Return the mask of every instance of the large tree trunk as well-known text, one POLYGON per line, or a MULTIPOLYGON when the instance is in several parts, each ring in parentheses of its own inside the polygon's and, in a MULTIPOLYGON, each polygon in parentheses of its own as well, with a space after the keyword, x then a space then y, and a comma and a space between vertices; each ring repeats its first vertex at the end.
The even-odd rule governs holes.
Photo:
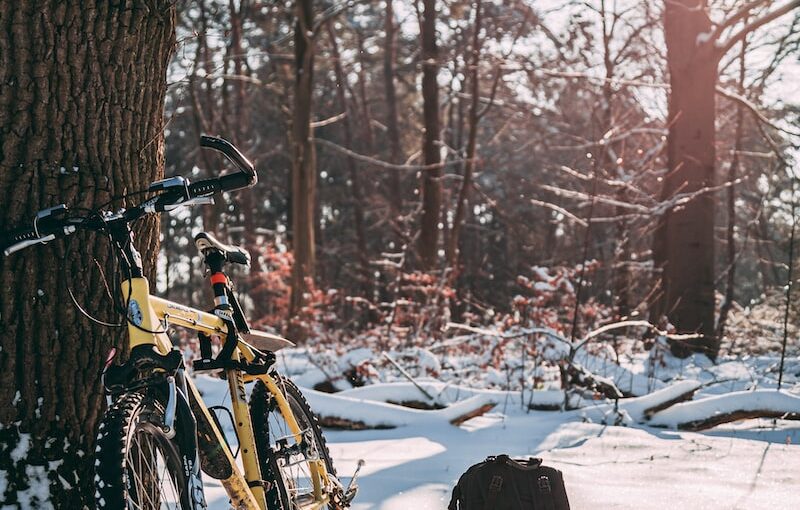
POLYGON ((313 0, 296 0, 295 51, 295 78, 292 141, 293 156, 291 201, 292 205, 292 245, 294 257, 291 280, 292 288, 290 308, 290 316, 295 317, 304 304, 304 296, 313 283, 316 263, 315 232, 315 213, 317 178, 315 149, 312 138, 311 121, 315 43, 312 32, 313 22, 313 0))
POLYGON ((438 53, 436 37, 436 0, 424 0, 424 10, 421 28, 422 58, 423 73, 422 84, 424 129, 423 148, 422 152, 424 165, 434 165, 422 171, 422 209, 421 228, 418 240, 418 252, 423 269, 432 269, 436 264, 438 249, 438 236, 442 195, 441 187, 440 146, 439 140, 440 130, 437 77, 438 73, 438 53))
MULTIPOLYGON (((718 56, 710 44, 698 44, 701 34, 711 33, 711 23, 704 9, 697 8, 697 0, 676 0, 665 3, 665 34, 671 87, 668 121, 669 130, 667 146, 668 171, 663 180, 662 199, 667 200, 678 193, 691 193, 713 186, 715 181, 715 96, 718 56)), ((662 278, 661 296, 655 310, 658 316, 666 316, 680 333, 701 333, 704 338, 691 342, 674 343, 672 347, 675 354, 684 356, 693 350, 703 351, 712 357, 716 356, 719 346, 714 329, 715 302, 714 297, 714 237, 715 197, 710 193, 704 193, 679 208, 671 210, 660 220, 654 244, 654 258, 662 278)))
MULTIPOLYGON (((96 207, 113 196, 143 188, 163 174, 163 110, 167 66, 174 44, 174 10, 171 2, 153 0, 145 2, 80 2, 1 0, 0 5, 0 197, 0 231, 30 221, 37 210, 63 202, 76 207, 96 207)), ((0 260, 0 403, 0 472, 6 483, 0 501, 12 508, 93 508, 92 476, 95 427, 104 407, 100 376, 104 358, 112 347, 120 348, 124 338, 120 331, 91 324, 72 306, 67 288, 71 288, 79 302, 101 318, 113 318, 100 273, 93 269, 93 259, 104 265, 108 258, 108 244, 102 237, 78 233, 66 242, 57 242, 0 260)), ((144 260, 153 269, 158 239, 156 220, 142 222, 137 230, 144 260)))

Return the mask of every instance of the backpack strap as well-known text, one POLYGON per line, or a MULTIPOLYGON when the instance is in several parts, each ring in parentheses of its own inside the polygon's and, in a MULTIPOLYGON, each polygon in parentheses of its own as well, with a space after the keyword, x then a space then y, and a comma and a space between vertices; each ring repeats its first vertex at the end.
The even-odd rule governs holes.
POLYGON ((538 495, 542 504, 542 508, 545 510, 556 510, 555 503, 553 496, 552 486, 550 478, 540 470, 536 477, 534 493, 538 495))
POLYGON ((495 508, 497 498, 501 491, 503 486, 504 480, 502 476, 498 475, 494 475, 491 480, 489 486, 486 501, 485 499, 484 510, 494 510, 495 508))
POLYGON ((458 510, 458 505, 461 495, 460 489, 460 485, 457 483, 452 492, 452 496, 449 504, 446 510, 458 510))

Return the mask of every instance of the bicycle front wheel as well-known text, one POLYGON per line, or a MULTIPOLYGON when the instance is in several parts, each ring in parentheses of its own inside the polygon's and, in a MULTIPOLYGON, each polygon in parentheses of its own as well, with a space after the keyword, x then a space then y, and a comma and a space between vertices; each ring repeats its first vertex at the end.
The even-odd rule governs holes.
POLYGON ((164 409, 159 401, 143 393, 135 392, 122 395, 107 411, 98 431, 95 464, 95 494, 97 508, 136 510, 187 510, 192 508, 178 445, 166 436, 159 424, 163 422, 164 409))
MULTIPOLYGON (((298 388, 287 378, 280 376, 274 376, 277 385, 286 399, 303 436, 303 441, 298 444, 274 397, 263 382, 257 381, 251 395, 250 410, 262 477, 267 483, 267 507, 276 510, 294 510, 308 505, 314 501, 314 492, 312 470, 312 463, 322 461, 330 477, 334 480, 336 476, 332 460, 316 415, 312 412, 308 403, 298 388)), ((337 506, 331 503, 328 508, 333 509, 337 506)), ((323 484, 328 485, 328 480, 323 480, 323 484)))

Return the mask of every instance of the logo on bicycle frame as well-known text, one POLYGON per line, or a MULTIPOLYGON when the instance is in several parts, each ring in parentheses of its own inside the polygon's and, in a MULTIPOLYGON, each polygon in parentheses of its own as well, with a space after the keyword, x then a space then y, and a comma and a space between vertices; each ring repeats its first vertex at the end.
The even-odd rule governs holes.
POLYGON ((141 326, 143 319, 143 314, 139 304, 135 299, 130 299, 128 306, 128 317, 131 322, 136 326, 141 326))

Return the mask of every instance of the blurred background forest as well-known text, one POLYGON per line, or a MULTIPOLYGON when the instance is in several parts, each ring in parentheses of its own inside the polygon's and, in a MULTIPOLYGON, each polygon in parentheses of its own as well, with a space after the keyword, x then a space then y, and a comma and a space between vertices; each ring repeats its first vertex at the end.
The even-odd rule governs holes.
POLYGON ((320 1, 191 0, 178 2, 178 45, 170 67, 166 109, 166 175, 212 176, 221 168, 197 147, 200 133, 218 134, 233 141, 257 164, 259 185, 204 211, 183 211, 163 219, 159 288, 171 298, 201 305, 209 298, 194 283, 203 269, 190 235, 203 228, 251 251, 254 264, 234 277, 258 326, 283 332, 312 346, 370 347, 376 351, 440 341, 449 322, 507 328, 538 325, 575 338, 603 324, 626 319, 650 320, 663 330, 702 334, 706 353, 746 351, 755 336, 766 349, 779 346, 793 217, 792 172, 797 154, 800 18, 789 12, 792 3, 712 1, 706 11, 691 12, 683 1, 672 4, 621 0, 591 1, 450 0, 320 1), (712 91, 696 103, 697 116, 711 109, 710 174, 698 183, 682 173, 680 135, 695 128, 681 120, 677 95, 688 80, 688 87, 712 91), (689 37, 716 47, 717 73, 706 74, 681 65, 678 45, 689 37), (671 237, 659 244, 659 228, 681 213, 684 222, 705 226, 700 241, 688 234, 686 247, 701 244, 705 268, 691 266, 697 257, 671 237), (686 292, 664 304, 665 263, 677 249, 692 260, 670 263, 692 281, 707 281, 703 290, 681 281, 686 292), (705 292, 707 315, 698 322, 680 305, 705 292))
MULTIPOLYGON (((111 292, 119 271, 105 236, 65 229, 40 237, 38 217, 65 203, 75 217, 132 204, 153 181, 178 174, 196 182, 232 169, 198 145, 201 133, 227 138, 255 163, 260 181, 255 187, 219 197, 216 204, 144 218, 133 227, 149 280, 165 298, 206 310, 212 298, 193 236, 202 229, 251 252, 252 266, 229 269, 251 326, 285 335, 299 345, 276 353, 278 368, 301 387, 332 391, 403 380, 434 406, 446 388, 486 390, 526 409, 612 409, 601 423, 635 423, 617 401, 688 383, 704 397, 729 392, 729 419, 784 416, 787 410, 758 408, 761 389, 778 389, 796 414, 800 374, 800 296, 796 223, 800 209, 800 0, 140 0, 80 2, 0 0, 0 238, 4 247, 32 247, 23 254, 0 258, 0 401, 0 499, 21 508, 50 494, 56 508, 94 504, 93 439, 107 399, 99 376, 105 365, 126 355, 125 319, 111 292)), ((187 331, 169 328, 190 365, 197 345, 187 331)), ((701 422, 719 420, 718 411, 697 401, 701 422)), ((350 421, 362 422, 364 407, 354 407, 350 421)), ((761 448, 747 462, 764 465, 761 448)))

